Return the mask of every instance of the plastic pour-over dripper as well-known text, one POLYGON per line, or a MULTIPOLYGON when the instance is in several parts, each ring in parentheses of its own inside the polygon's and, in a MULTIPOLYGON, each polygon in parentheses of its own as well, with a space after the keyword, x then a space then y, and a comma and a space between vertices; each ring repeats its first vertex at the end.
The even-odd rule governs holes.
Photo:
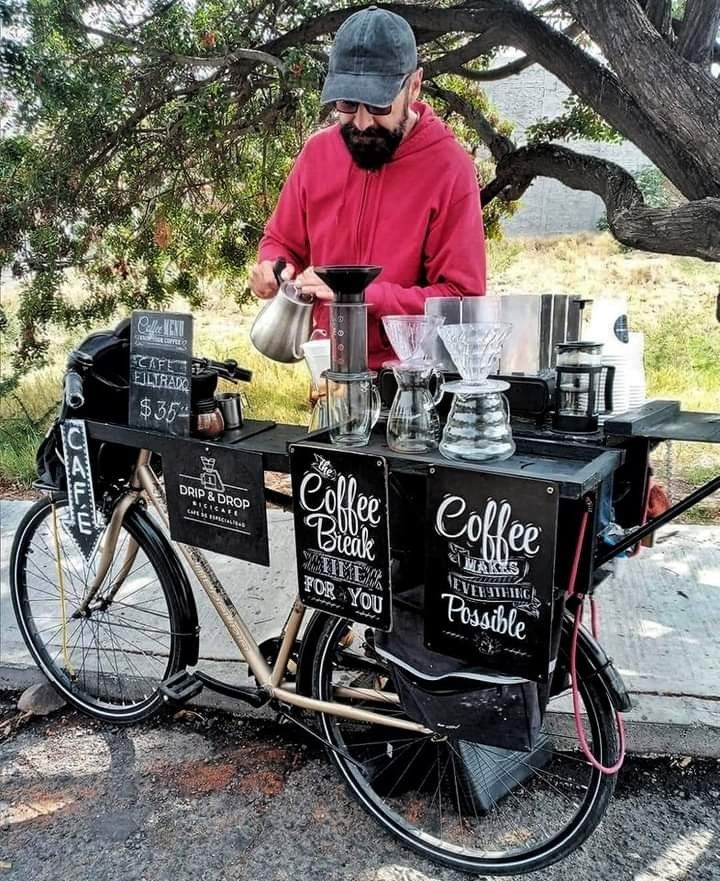
POLYGON ((382 272, 382 267, 375 265, 337 265, 314 267, 315 272, 335 294, 336 303, 363 303, 365 288, 382 272))
POLYGON ((364 301, 366 286, 383 271, 381 266, 344 266, 315 266, 315 273, 333 290, 335 297, 329 308, 331 351, 331 374, 336 373, 347 375, 354 374, 365 374, 368 370, 367 335, 367 306, 364 301))
POLYGON ((402 364, 419 363, 427 360, 428 351, 434 336, 445 321, 444 316, 432 315, 392 315, 382 317, 383 325, 393 349, 402 364))
POLYGON ((438 332, 446 347, 462 378, 462 386, 482 386, 488 383, 487 377, 497 367, 503 344, 512 330, 512 324, 500 322, 482 322, 440 326, 438 332))

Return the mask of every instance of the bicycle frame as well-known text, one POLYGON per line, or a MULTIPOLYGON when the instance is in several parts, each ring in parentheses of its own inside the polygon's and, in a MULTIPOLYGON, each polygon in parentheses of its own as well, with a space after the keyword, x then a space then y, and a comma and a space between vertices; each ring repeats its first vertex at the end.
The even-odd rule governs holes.
MULTIPOLYGON (((291 653, 306 614, 306 607, 296 598, 283 629, 278 656, 272 668, 266 662, 254 637, 204 554, 195 547, 178 542, 172 542, 180 551, 201 585, 260 686, 272 699, 307 710, 326 713, 359 721, 370 722, 432 736, 432 731, 420 724, 344 704, 312 698, 296 693, 292 683, 286 683, 286 674, 291 653)), ((81 609, 86 612, 104 579, 113 559, 123 519, 128 508, 142 496, 151 504, 167 528, 169 522, 164 490, 157 476, 150 466, 151 451, 140 450, 129 491, 115 506, 102 542, 97 574, 81 609)), ((342 687, 336 690, 337 694, 350 700, 375 700, 379 703, 400 704, 397 695, 366 688, 342 687)), ((130 570, 138 548, 134 543, 129 546, 121 568, 105 599, 112 599, 130 570)))

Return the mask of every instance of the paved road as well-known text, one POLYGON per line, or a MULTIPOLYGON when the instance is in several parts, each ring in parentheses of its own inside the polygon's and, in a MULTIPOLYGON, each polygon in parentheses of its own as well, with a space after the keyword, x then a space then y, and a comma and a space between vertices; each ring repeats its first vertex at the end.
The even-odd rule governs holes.
MULTIPOLYGON (((235 718, 216 711, 186 711, 130 730, 100 726, 71 712, 23 725, 0 744, 0 880, 27 881, 142 881, 409 881, 458 881, 466 877, 423 861, 388 838, 348 797, 319 748, 269 720, 235 718)), ((533 881, 718 881, 720 877, 720 761, 709 760, 633 758, 626 767, 610 815, 584 848, 560 865, 532 876, 533 881)), ((0 697, 0 721, 14 714, 9 699, 0 697)))

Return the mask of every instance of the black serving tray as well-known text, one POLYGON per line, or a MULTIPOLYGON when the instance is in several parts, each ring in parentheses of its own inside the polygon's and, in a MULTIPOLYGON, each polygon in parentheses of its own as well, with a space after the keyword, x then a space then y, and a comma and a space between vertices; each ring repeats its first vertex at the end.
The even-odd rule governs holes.
POLYGON ((640 407, 619 415, 605 423, 606 436, 645 438, 659 441, 668 440, 713 443, 720 443, 720 413, 681 411, 679 401, 651 401, 640 407))
MULTIPOLYGON (((390 472, 426 474, 429 468, 436 465, 511 477, 541 480, 556 483, 562 498, 577 499, 594 488, 621 465, 624 460, 624 451, 551 440, 514 437, 518 449, 512 457, 504 461, 477 463, 449 460, 436 451, 422 454, 395 453, 386 445, 384 424, 377 423, 367 446, 350 448, 358 452, 385 457, 390 472)), ((340 449, 330 443, 328 433, 324 431, 308 435, 294 442, 322 449, 340 449)))

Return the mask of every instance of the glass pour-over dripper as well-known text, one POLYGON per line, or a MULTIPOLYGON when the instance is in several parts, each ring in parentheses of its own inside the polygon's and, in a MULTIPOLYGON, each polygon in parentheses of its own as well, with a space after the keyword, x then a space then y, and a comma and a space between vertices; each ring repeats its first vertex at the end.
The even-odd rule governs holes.
POLYGON ((394 350, 401 360, 397 362, 388 362, 384 365, 393 369, 397 385, 397 390, 389 412, 386 430, 387 445, 397 452, 413 453, 424 452, 437 448, 440 437, 440 421, 436 406, 442 396, 442 375, 426 354, 438 329, 444 321, 443 316, 413 315, 384 316, 383 325, 394 350), (430 381, 434 375, 437 379, 435 396, 430 391, 430 381))
POLYGON ((439 447, 441 454, 450 459, 476 461, 501 460, 511 457, 515 450, 510 423, 509 406, 503 392, 510 388, 507 382, 488 379, 489 373, 497 367, 503 344, 511 331, 511 324, 498 322, 482 322, 441 327, 438 332, 462 377, 460 381, 448 383, 443 388, 453 393, 454 398, 439 447))

